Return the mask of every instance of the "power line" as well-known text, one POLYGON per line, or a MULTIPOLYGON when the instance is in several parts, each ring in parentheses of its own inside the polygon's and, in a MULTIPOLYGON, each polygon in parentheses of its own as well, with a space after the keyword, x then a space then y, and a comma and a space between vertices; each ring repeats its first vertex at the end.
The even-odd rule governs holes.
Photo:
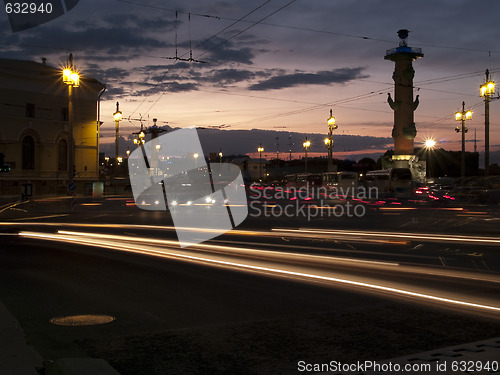
MULTIPOLYGON (((215 18, 215 19, 226 20, 249 23, 259 23, 263 25, 297 30, 332 35, 367 40, 389 43, 394 43, 394 41, 380 38, 361 35, 323 30, 297 26, 285 25, 258 21, 242 20, 238 21, 235 18, 211 15, 207 14, 201 14, 191 13, 194 15, 202 17, 215 18)), ((491 53, 500 53, 500 50, 452 46, 423 43, 416 43, 417 45, 426 47, 435 48, 450 49, 468 51, 487 52, 491 58, 491 53)), ((143 3, 139 3, 127 0, 114 0, 124 3, 145 7, 163 10, 171 12, 175 12, 176 10, 147 4, 143 3)))
POLYGON ((314 105, 310 107, 305 108, 267 116, 262 117, 233 123, 232 126, 245 124, 274 119, 303 113, 323 108, 337 105, 368 98, 374 96, 380 95, 385 93, 386 89, 385 89, 374 92, 372 92, 355 96, 338 100, 333 102, 321 104, 314 105))
POLYGON ((271 1, 272 0, 267 0, 259 6, 238 19, 236 20, 228 26, 224 28, 204 41, 198 44, 195 48, 195 49, 202 46, 210 40, 219 35, 244 19, 258 10, 271 1))
MULTIPOLYGON (((266 4, 272 0, 267 0, 266 2, 262 4, 257 7, 252 11, 240 18, 240 20, 259 9, 266 4)), ((165 94, 165 90, 164 92, 160 94, 156 101, 150 106, 146 113, 148 113, 156 104, 163 96, 165 94)), ((154 89, 156 89, 162 83, 168 72, 168 69, 163 75, 155 86, 154 89)), ((184 67, 177 75, 174 80, 175 81, 170 82, 169 84, 176 82, 181 75, 186 69, 186 67, 184 67)), ((149 92, 146 97, 139 105, 134 111, 133 113, 135 113, 150 95, 149 92)), ((215 36, 211 36, 203 42, 199 44, 196 48, 201 45, 205 43, 209 40, 213 38, 215 36)), ((177 57, 177 42, 176 45, 176 60, 178 60, 177 57)), ((214 35, 219 35, 222 31, 218 33, 214 35)), ((232 25, 236 24, 238 21, 232 24, 232 25)), ((177 17, 177 10, 176 12, 176 19, 177 17)), ((192 51, 190 48, 190 53, 192 53, 192 51)), ((176 37, 177 39, 177 35, 176 33, 176 37)))
POLYGON ((264 17, 258 21, 257 22, 253 22, 250 26, 238 32, 232 36, 226 39, 220 43, 206 51, 202 54, 199 56, 202 56, 224 44, 245 32, 251 28, 259 24, 266 19, 267 19, 277 13, 284 9, 295 2, 297 0, 291 0, 290 2, 284 5, 276 10, 270 14, 264 17))
MULTIPOLYGON (((188 14, 188 12, 179 11, 179 10, 162 7, 143 3, 139 3, 131 1, 125 0, 114 0, 116 1, 129 4, 145 7, 155 9, 163 10, 171 12, 177 12, 183 14, 188 14)), ((221 17, 207 14, 193 13, 191 13, 192 15, 207 18, 223 19, 221 17)))
MULTIPOLYGON (((232 39, 260 23, 262 21, 270 17, 275 14, 284 9, 296 1, 297 0, 292 0, 286 4, 264 17, 259 21, 240 31, 208 50, 198 56, 200 57, 204 55, 232 39)), ((165 93, 165 90, 146 112, 147 114, 151 110, 165 93)), ((174 81, 170 82, 170 84, 174 83, 186 69, 185 67, 177 76, 174 81)), ((262 7, 263 5, 267 4, 268 0, 265 3, 258 6, 255 10, 262 7)), ((163 79, 166 76, 166 72, 162 77, 159 83, 161 83, 163 79)))

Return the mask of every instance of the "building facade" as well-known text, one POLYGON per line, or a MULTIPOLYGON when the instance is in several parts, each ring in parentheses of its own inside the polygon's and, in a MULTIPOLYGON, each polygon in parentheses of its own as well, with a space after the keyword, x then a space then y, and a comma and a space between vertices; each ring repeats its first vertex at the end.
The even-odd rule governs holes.
POLYGON ((4 161, 12 167, 9 172, 0 174, 0 196, 67 194, 70 173, 72 173, 78 192, 83 192, 93 182, 99 180, 99 124, 98 113, 99 99, 106 88, 103 84, 92 78, 81 77, 79 87, 72 88, 74 153, 74 166, 69 165, 70 142, 69 135, 70 125, 68 111, 69 103, 68 86, 62 81, 62 69, 48 66, 43 58, 42 63, 7 59, 0 59, 0 153, 4 153, 4 161))

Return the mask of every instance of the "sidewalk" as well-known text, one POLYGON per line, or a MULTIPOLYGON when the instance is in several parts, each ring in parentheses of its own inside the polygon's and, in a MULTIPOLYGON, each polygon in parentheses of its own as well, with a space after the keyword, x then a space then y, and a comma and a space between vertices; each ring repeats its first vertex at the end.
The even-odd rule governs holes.
POLYGON ((5 374, 14 375, 40 375, 37 369, 43 369, 43 360, 27 342, 23 331, 16 320, 0 301, 0 372, 5 374))
POLYGON ((4 304, 0 301, 0 373, 7 375, 96 375, 120 375, 117 371, 112 368, 107 362, 101 359, 91 358, 63 358, 52 361, 44 361, 36 351, 28 343, 24 332, 17 321, 7 309, 4 304))

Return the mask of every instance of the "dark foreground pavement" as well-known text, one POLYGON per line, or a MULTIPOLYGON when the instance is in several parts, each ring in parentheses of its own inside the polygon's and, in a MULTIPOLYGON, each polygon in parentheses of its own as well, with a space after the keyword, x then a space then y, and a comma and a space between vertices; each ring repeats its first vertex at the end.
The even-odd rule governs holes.
POLYGON ((19 321, 31 344, 46 361, 69 357, 94 357, 104 359, 122 375, 209 374, 297 374, 299 361, 313 362, 382 360, 500 336, 500 320, 493 315, 483 316, 456 310, 445 310, 432 305, 354 290, 205 266, 171 260, 160 260, 146 256, 130 255, 105 250, 21 240, 3 241, 0 251, 0 298, 19 321), (113 323, 84 327, 68 327, 52 325, 49 320, 54 317, 76 314, 107 314, 116 318, 113 323))

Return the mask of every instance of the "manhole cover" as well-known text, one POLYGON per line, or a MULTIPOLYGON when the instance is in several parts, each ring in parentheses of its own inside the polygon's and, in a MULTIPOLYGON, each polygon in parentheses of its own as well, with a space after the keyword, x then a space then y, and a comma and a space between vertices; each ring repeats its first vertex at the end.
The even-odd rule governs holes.
POLYGON ((106 324, 114 321, 116 318, 112 316, 106 315, 71 315, 73 316, 56 317, 49 319, 50 323, 57 325, 64 326, 88 326, 106 324))

